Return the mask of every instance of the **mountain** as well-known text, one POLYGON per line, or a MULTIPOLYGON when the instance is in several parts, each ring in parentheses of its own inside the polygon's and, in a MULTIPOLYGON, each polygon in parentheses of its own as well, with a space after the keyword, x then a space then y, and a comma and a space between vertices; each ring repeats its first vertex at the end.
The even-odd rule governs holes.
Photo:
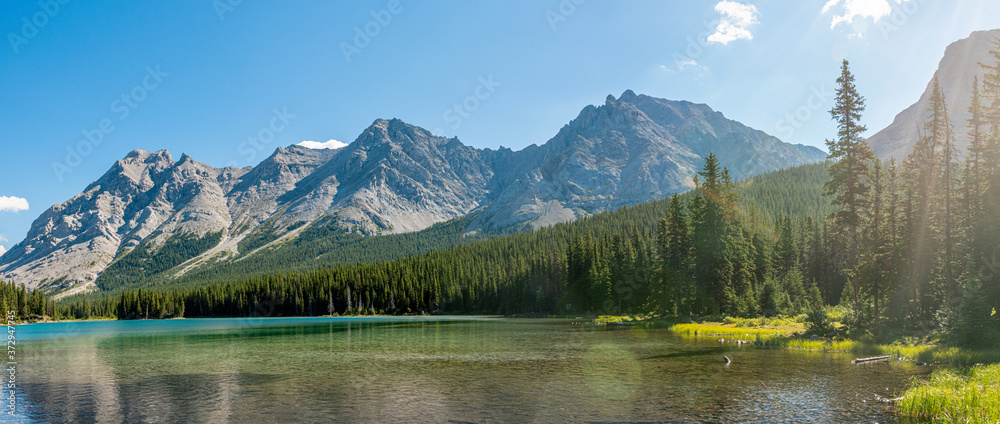
MULTIPOLYGON (((588 106, 548 142, 518 151, 471 148, 456 138, 439 137, 399 120, 377 120, 345 148, 314 150, 295 145, 279 149, 253 168, 214 168, 184 155, 175 162, 169 152, 132 151, 79 195, 46 211, 33 223, 27 237, 0 258, 0 278, 51 291, 72 292, 97 285, 107 290, 157 275, 168 281, 190 272, 246 260, 250 255, 270 255, 274 246, 323 242, 308 250, 317 259, 338 247, 329 240, 356 240, 357 234, 373 236, 409 233, 461 217, 464 229, 453 225, 428 233, 436 240, 455 240, 449 233, 491 234, 543 227, 619 207, 659 199, 690 188, 703 157, 713 151, 736 179, 825 159, 825 153, 816 148, 790 144, 729 119, 705 105, 640 96, 629 90, 617 99, 609 95, 603 106, 588 106)), ((412 254, 416 247, 387 248, 412 254)), ((413 246, 426 250, 427 243, 409 242, 413 246)))
MULTIPOLYGON (((978 63, 992 63, 989 51, 997 48, 995 42, 1000 36, 1000 29, 974 32, 968 38, 954 42, 948 46, 936 72, 942 90, 946 99, 948 113, 955 132, 959 155, 965 155, 969 141, 966 135, 966 122, 969 117, 968 108, 971 102, 971 93, 974 76, 979 75, 981 85, 983 71, 978 63)), ((931 94, 933 81, 930 81, 918 101, 898 114, 890 125, 869 138, 868 141, 876 155, 885 160, 894 157, 899 161, 905 159, 910 153, 919 137, 918 133, 923 127, 931 94)))
POLYGON ((506 227, 528 222, 534 228, 570 220, 604 210, 660 198, 695 187, 693 179, 708 152, 714 152, 735 178, 742 178, 795 165, 823 160, 826 153, 812 147, 787 144, 772 136, 729 119, 705 105, 654 98, 626 90, 618 100, 609 95, 602 107, 588 106, 553 138, 541 146, 531 146, 511 154, 500 169, 507 173, 490 187, 491 196, 476 223, 484 227, 506 227))

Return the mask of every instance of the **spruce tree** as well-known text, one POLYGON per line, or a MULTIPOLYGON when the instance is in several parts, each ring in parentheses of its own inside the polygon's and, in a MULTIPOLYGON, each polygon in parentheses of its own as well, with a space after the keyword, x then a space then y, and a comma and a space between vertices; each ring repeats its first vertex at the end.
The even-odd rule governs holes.
POLYGON ((957 149, 955 145, 955 137, 951 122, 947 112, 946 99, 942 91, 941 100, 944 111, 944 133, 942 137, 941 160, 939 167, 941 171, 940 186, 937 198, 941 204, 937 221, 937 225, 941 227, 940 239, 938 244, 944 248, 939 261, 939 284, 945 292, 945 302, 950 305, 957 301, 957 297, 959 293, 956 268, 961 268, 956 255, 962 237, 955 222, 958 214, 956 197, 959 189, 959 180, 957 158, 957 149))
POLYGON ((691 204, 693 222, 692 229, 695 252, 695 277, 699 284, 703 286, 713 301, 712 313, 728 312, 732 304, 732 266, 727 255, 726 243, 728 234, 725 205, 722 192, 724 188, 721 167, 713 152, 706 157, 704 169, 699 171, 698 190, 691 204))
POLYGON ((963 178, 963 195, 965 214, 965 225, 973 239, 973 246, 977 245, 979 240, 975 225, 981 219, 983 211, 983 191, 988 185, 985 173, 987 167, 986 161, 986 140, 988 131, 982 96, 980 92, 979 79, 977 74, 974 78, 970 101, 968 108, 969 117, 966 125, 969 142, 963 178))
POLYGON ((913 313, 923 319, 929 318, 939 305, 937 291, 942 284, 935 284, 936 277, 941 275, 940 268, 934 265, 940 263, 939 251, 943 219, 942 201, 943 171, 943 151, 950 128, 947 118, 945 99, 936 75, 932 83, 932 91, 926 111, 928 115, 925 119, 923 130, 904 166, 908 178, 910 209, 908 219, 908 278, 912 287, 912 299, 915 300, 913 313))
MULTIPOLYGON (((865 108, 865 99, 859 94, 855 85, 855 78, 849 68, 849 61, 843 60, 841 74, 837 79, 836 102, 830 113, 838 128, 837 138, 825 141, 830 152, 828 158, 835 161, 829 170, 831 178, 824 186, 824 193, 833 197, 833 202, 837 209, 831 216, 836 233, 846 239, 845 266, 849 276, 856 272, 859 252, 859 233, 861 226, 861 211, 868 203, 869 187, 864 177, 867 171, 867 164, 875 157, 867 142, 861 135, 868 129, 860 123, 861 115, 865 108)), ((855 288, 852 296, 856 299, 858 294, 855 288)))
MULTIPOLYGON (((664 300, 668 291, 672 293, 672 312, 676 315, 682 314, 681 301, 682 295, 690 281, 690 272, 691 256, 693 248, 687 215, 678 194, 674 194, 668 206, 666 218, 662 218, 659 223, 658 244, 661 260, 661 271, 660 306, 661 310, 666 310, 664 300)), ((682 311, 686 313, 691 311, 682 311)))

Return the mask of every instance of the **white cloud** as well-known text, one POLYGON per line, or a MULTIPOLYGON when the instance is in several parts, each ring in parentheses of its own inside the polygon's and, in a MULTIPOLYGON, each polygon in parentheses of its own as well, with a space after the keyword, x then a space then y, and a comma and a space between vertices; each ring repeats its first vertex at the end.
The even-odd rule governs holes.
POLYGON ((5 247, 2 245, 0 245, 0 256, 2 256, 7 251, 5 247))
POLYGON ((325 142, 307 141, 303 141, 297 144, 298 145, 306 148, 313 149, 336 149, 344 147, 349 144, 333 139, 331 139, 325 142))
MULTIPOLYGON (((829 0, 823 7, 821 13, 825 15, 831 11, 835 7, 844 13, 834 15, 831 24, 831 29, 842 23, 848 24, 852 23, 855 17, 870 18, 876 23, 882 18, 888 16, 892 13, 892 9, 889 0, 829 0)), ((910 0, 893 0, 897 4, 910 0)))
POLYGON ((659 65, 660 69, 669 73, 684 73, 685 71, 692 70, 699 73, 703 73, 708 71, 707 67, 698 63, 696 60, 681 56, 676 56, 674 59, 674 63, 672 67, 669 67, 665 65, 659 65))
POLYGON ((682 61, 678 63, 679 70, 681 71, 694 67, 698 67, 698 63, 695 60, 691 59, 693 60, 682 61))
POLYGON ((720 21, 716 28, 716 31, 707 38, 707 42, 724 44, 740 39, 752 40, 753 36, 748 28, 752 25, 758 23, 757 16, 759 12, 755 6, 751 4, 744 4, 725 0, 718 3, 715 7, 716 12, 720 13, 720 21))
POLYGON ((17 197, 12 197, 0 196, 0 212, 6 211, 15 212, 21 211, 29 209, 29 205, 26 199, 17 197))

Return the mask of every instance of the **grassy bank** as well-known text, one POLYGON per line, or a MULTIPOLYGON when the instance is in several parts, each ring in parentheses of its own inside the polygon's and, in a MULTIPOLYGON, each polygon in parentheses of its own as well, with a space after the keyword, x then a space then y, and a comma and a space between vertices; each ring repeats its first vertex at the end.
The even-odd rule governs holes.
POLYGON ((806 325, 791 318, 758 318, 756 319, 730 319, 714 322, 680 323, 665 325, 669 330, 677 334, 692 337, 708 337, 757 342, 763 347, 826 352, 844 352, 862 355, 889 355, 916 362, 968 366, 980 364, 1000 363, 1000 351, 964 349, 935 343, 905 343, 881 344, 861 342, 840 337, 811 339, 800 335, 805 333, 806 325))
POLYGON ((810 351, 854 353, 863 356, 890 355, 915 362, 958 366, 936 370, 928 381, 916 381, 897 404, 901 415, 932 419, 936 422, 985 423, 1000 423, 1000 350, 973 350, 933 343, 904 343, 882 344, 866 343, 837 337, 812 339, 804 337, 805 325, 776 319, 758 319, 722 322, 679 323, 667 326, 671 332, 690 337, 722 338, 728 341, 742 340, 755 342, 756 346, 810 351))
POLYGON ((733 340, 758 341, 775 340, 779 338, 786 337, 792 333, 785 329, 761 327, 754 328, 740 327, 733 325, 728 325, 718 322, 709 322, 705 323, 690 323, 676 324, 669 327, 669 330, 675 333, 683 335, 697 337, 701 336, 708 337, 719 337, 733 340))
POLYGON ((944 369, 935 371, 927 382, 915 382, 898 403, 900 413, 909 416, 927 418, 943 422, 976 423, 1000 423, 1000 363, 995 365, 974 367, 963 371, 944 369))

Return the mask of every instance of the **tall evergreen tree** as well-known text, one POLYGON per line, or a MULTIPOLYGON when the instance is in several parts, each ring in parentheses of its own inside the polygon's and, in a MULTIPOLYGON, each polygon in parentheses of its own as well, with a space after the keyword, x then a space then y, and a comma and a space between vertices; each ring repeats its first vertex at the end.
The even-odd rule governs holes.
POLYGON ((964 172, 963 196, 965 213, 965 225, 973 239, 972 246, 977 245, 980 239, 974 227, 976 223, 980 221, 983 211, 983 190, 989 185, 985 173, 987 167, 986 160, 986 140, 988 133, 987 122, 984 115, 985 111, 979 84, 979 78, 977 74, 974 78, 968 109, 969 116, 966 126, 969 143, 964 172))
POLYGON ((682 311, 681 303, 682 295, 687 289, 691 279, 690 273, 691 257, 693 248, 687 215, 679 195, 675 194, 668 205, 667 216, 659 221, 658 244, 661 261, 661 269, 660 273, 662 284, 659 290, 659 306, 661 310, 666 310, 664 300, 668 293, 672 295, 672 312, 677 315, 691 311, 682 311))
POLYGON ((957 151, 954 132, 947 110, 945 97, 942 91, 941 101, 944 106, 944 133, 942 137, 940 171, 941 169, 940 188, 937 197, 941 205, 937 221, 937 225, 941 227, 940 237, 938 243, 944 249, 940 253, 938 283, 945 294, 944 301, 953 307, 959 293, 957 270, 961 268, 956 255, 962 237, 959 232, 959 226, 955 224, 958 216, 957 197, 960 183, 958 174, 957 151))
MULTIPOLYGON (((846 239, 845 266, 849 275, 855 272, 858 264, 859 246, 859 233, 861 226, 860 210, 868 204, 869 187, 864 177, 867 171, 867 164, 875 157, 867 142, 861 135, 868 129, 860 123, 861 115, 865 108, 865 100, 858 92, 855 85, 855 78, 849 68, 849 61, 843 60, 841 74, 837 79, 836 102, 834 107, 830 112, 838 128, 837 138, 826 142, 830 152, 828 158, 836 162, 830 167, 831 178, 824 186, 824 193, 832 196, 837 209, 831 216, 837 233, 846 239)), ((857 297, 856 289, 852 296, 857 297)))
POLYGON ((728 310, 732 306, 731 287, 733 270, 727 254, 726 244, 728 232, 727 209, 724 191, 726 189, 722 177, 722 168, 713 152, 706 157, 704 169, 698 173, 697 191, 691 203, 692 221, 692 237, 695 250, 695 278, 703 286, 713 301, 712 309, 714 313, 728 310))
POLYGON ((909 213, 907 226, 908 234, 908 249, 907 256, 908 278, 914 300, 912 313, 927 319, 936 308, 936 297, 934 293, 934 276, 938 274, 934 266, 937 249, 939 227, 935 224, 940 214, 938 210, 942 161, 939 156, 947 132, 946 107, 942 91, 935 75, 923 130, 904 166, 908 179, 909 213))

